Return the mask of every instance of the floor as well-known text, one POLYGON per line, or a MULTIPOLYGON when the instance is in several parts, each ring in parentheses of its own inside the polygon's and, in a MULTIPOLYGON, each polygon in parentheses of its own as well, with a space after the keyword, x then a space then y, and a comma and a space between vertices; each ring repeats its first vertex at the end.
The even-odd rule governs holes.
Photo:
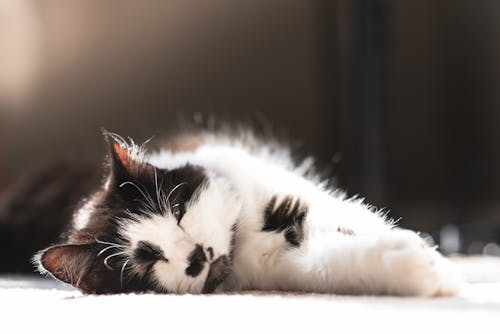
POLYGON ((164 333, 192 333, 198 331, 204 333, 250 333, 275 331, 279 333, 299 332, 304 333, 332 333, 339 332, 356 333, 360 331, 395 333, 447 332, 447 334, 477 331, 484 333, 500 333, 500 258, 488 257, 455 258, 468 283, 458 297, 437 299, 380 297, 247 292, 242 294, 212 295, 208 296, 198 295, 138 295, 86 296, 66 285, 47 279, 25 276, 0 276, 0 328, 10 328, 20 333, 29 330, 43 333, 72 332, 120 333, 127 332, 134 333, 148 331, 164 333))

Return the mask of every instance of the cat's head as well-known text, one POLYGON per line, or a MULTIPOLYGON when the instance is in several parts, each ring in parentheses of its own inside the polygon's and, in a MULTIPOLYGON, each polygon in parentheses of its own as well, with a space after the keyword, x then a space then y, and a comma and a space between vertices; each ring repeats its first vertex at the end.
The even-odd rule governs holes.
POLYGON ((82 207, 75 215, 74 229, 65 243, 53 246, 40 252, 35 260, 41 272, 48 273, 60 280, 71 284, 87 293, 112 293, 153 291, 169 293, 211 293, 231 272, 233 246, 241 203, 230 183, 222 176, 200 166, 178 162, 170 168, 160 168, 149 163, 142 147, 126 142, 119 136, 105 132, 106 139, 109 144, 109 166, 103 187, 84 203, 82 207))

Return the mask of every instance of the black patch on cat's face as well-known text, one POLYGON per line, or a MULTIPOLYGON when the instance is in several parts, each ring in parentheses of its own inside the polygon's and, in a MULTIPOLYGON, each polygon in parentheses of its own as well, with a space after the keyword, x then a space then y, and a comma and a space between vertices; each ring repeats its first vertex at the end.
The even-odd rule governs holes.
POLYGON ((203 269, 205 264, 207 261, 207 259, 202 246, 198 244, 195 248, 190 255, 188 259, 189 265, 186 269, 185 271, 186 275, 193 277, 195 277, 199 275, 203 269))
POLYGON ((279 205, 275 208, 277 201, 277 196, 273 196, 264 210, 264 226, 262 227, 262 231, 273 232, 279 233, 284 232, 285 240, 292 246, 299 247, 304 237, 304 230, 303 225, 307 214, 308 208, 297 199, 290 196, 285 197, 279 205))
MULTIPOLYGON (((155 285, 151 283, 151 269, 156 260, 167 260, 168 254, 164 254, 159 247, 140 241, 134 252, 133 259, 118 253, 131 245, 118 233, 121 229, 118 222, 122 218, 128 218, 132 215, 145 216, 150 214, 171 215, 169 211, 174 205, 184 213, 188 202, 195 199, 198 190, 207 180, 204 169, 198 166, 188 165, 171 170, 159 169, 145 162, 134 160, 129 151, 111 135, 105 134, 110 148, 109 159, 109 170, 105 186, 91 198, 92 207, 88 222, 84 228, 70 234, 65 244, 52 247, 42 252, 40 256, 40 265, 58 279, 71 284, 87 293, 96 293, 100 294, 126 292, 138 292, 156 289, 155 285), (127 276, 127 260, 135 260, 142 272, 136 275, 127 276), (120 247, 109 247, 116 243, 120 247), (168 205, 164 205, 168 197, 168 205)), ((188 271, 191 276, 199 275, 202 256, 198 253, 193 255, 192 268, 188 271)))
POLYGON ((108 179, 109 183, 107 191, 109 201, 113 202, 114 206, 120 206, 126 208, 132 213, 139 214, 145 211, 160 214, 165 214, 165 200, 171 211, 175 212, 175 216, 181 219, 185 212, 185 205, 190 200, 196 200, 193 196, 199 188, 206 180, 206 176, 202 167, 187 164, 182 167, 171 170, 159 169, 146 162, 134 160, 130 153, 117 142, 112 136, 108 134, 110 175, 108 179), (127 202, 124 206, 121 202, 127 202))
POLYGON ((168 260, 159 246, 144 241, 140 241, 137 245, 134 251, 134 257, 137 261, 146 262, 161 260, 168 262, 168 260))

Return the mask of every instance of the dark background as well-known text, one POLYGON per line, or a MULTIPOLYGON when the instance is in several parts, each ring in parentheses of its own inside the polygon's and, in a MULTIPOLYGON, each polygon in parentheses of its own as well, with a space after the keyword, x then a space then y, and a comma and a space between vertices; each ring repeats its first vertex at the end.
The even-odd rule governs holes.
POLYGON ((484 244, 500 240, 499 186, 500 152, 500 72, 500 2, 493 0, 262 0, 80 1, 60 0, 7 2, 0 4, 0 190, 29 167, 59 158, 101 157, 105 150, 99 130, 101 126, 141 141, 177 129, 180 119, 209 121, 213 118, 252 123, 293 139, 292 144, 311 154, 349 194, 360 194, 376 206, 390 208, 392 217, 402 217, 401 226, 429 232, 436 237, 443 226, 456 226, 461 233, 461 251, 480 252, 484 244))

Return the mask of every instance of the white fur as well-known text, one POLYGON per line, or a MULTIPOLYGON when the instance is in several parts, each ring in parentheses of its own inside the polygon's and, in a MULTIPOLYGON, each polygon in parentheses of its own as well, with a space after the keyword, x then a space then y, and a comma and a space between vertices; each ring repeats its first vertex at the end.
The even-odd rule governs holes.
POLYGON ((393 228, 393 223, 358 199, 346 198, 342 192, 331 190, 307 175, 309 162, 296 167, 286 151, 269 146, 249 145, 243 141, 207 136, 204 144, 192 152, 177 153, 162 151, 143 158, 158 168, 174 169, 188 163, 204 167, 209 175, 209 182, 187 209, 180 229, 172 216, 155 216, 125 224, 123 232, 133 245, 142 239, 160 245, 169 260, 168 264, 160 261, 154 267, 158 283, 174 292, 200 292, 208 272, 208 264, 199 276, 190 279, 183 274, 188 254, 197 243, 214 249, 216 256, 228 254, 232 224, 238 224, 231 277, 218 290, 260 289, 265 290, 293 290, 328 293, 386 294, 429 296, 454 294, 458 291, 460 280, 447 260, 435 250, 427 246, 415 232, 393 228), (288 245, 282 233, 266 232, 262 230, 265 207, 275 194, 279 200, 291 195, 309 207, 304 226, 305 238, 298 248, 288 245), (352 234, 341 233, 348 229, 352 234))
POLYGON ((209 174, 210 180, 199 189, 199 193, 194 196, 196 200, 187 204, 186 211, 178 227, 177 221, 171 213, 160 215, 156 214, 146 218, 142 216, 132 216, 121 221, 122 230, 121 235, 130 242, 129 259, 133 256, 132 252, 140 241, 145 241, 158 246, 162 249, 168 261, 159 261, 153 266, 157 284, 168 291, 178 293, 201 293, 209 270, 209 264, 221 255, 229 254, 230 250, 231 236, 230 232, 233 224, 237 221, 241 205, 240 199, 224 178, 219 176, 214 176, 209 174), (214 256, 205 264, 201 274, 194 277, 186 276, 185 269, 189 266, 188 257, 198 243, 203 245, 206 253, 208 247, 212 247, 214 256))

